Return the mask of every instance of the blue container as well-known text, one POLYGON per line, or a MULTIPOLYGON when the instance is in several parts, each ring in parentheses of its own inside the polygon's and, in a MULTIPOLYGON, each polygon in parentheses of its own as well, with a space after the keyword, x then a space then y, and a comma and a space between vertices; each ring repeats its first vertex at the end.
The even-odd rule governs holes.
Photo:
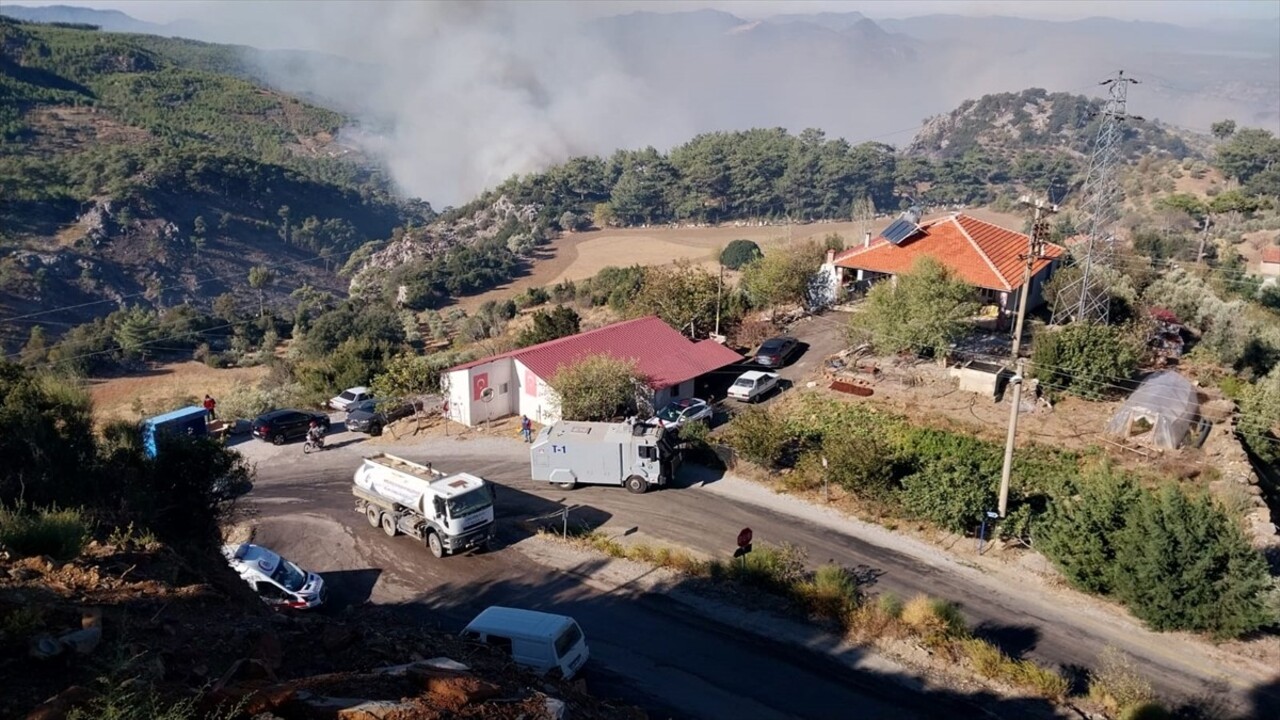
POLYGON ((142 437, 144 449, 147 456, 153 458, 157 456, 157 439, 164 435, 208 436, 207 412, 202 406, 191 406, 144 420, 142 424, 142 437))

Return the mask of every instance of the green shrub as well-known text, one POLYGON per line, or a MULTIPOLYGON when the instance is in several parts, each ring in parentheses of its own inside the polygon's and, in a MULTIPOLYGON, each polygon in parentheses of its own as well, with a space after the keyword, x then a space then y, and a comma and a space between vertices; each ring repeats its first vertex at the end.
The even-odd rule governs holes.
POLYGON ((1062 498, 1054 503, 1042 528, 1035 536, 1035 547, 1051 560, 1073 585, 1089 592, 1108 594, 1113 590, 1118 534, 1125 526, 1130 510, 1140 499, 1141 489, 1126 475, 1103 467, 1095 469, 1081 477, 1078 496, 1062 498))
POLYGON ((1062 391, 1088 398, 1098 398, 1113 394, 1113 385, 1134 376, 1141 354, 1131 334, 1114 326, 1074 323, 1060 329, 1044 331, 1036 335, 1032 360, 1032 375, 1052 391, 1062 391))
POLYGON ((1219 637, 1237 637, 1275 621, 1264 604, 1271 586, 1265 559, 1250 546, 1238 524, 1230 518, 1207 496, 1191 497, 1170 484, 1153 493, 1145 493, 1129 515, 1124 528, 1116 533, 1114 593, 1139 617, 1155 630, 1187 630, 1207 632, 1219 637))
POLYGON ((781 461, 790 441, 790 437, 786 431, 784 423, 770 410, 758 408, 746 408, 737 414, 730 422, 724 433, 724 438, 740 456, 753 463, 766 468, 774 468, 781 461))
POLYGON ((47 509, 31 510, 21 506, 15 509, 0 508, 0 543, 19 557, 40 556, 50 556, 61 563, 78 556, 89 539, 89 521, 79 509, 47 509))
POLYGON ((818 568, 811 579, 799 582, 795 587, 795 592, 813 614, 824 617, 845 621, 849 613, 859 605, 861 595, 856 577, 844 568, 832 563, 826 563, 818 568))
POLYGON ((722 251, 720 257, 720 263, 725 267, 732 270, 739 270, 758 258, 762 257, 762 253, 757 243, 744 239, 737 239, 730 242, 722 251))
POLYGON ((1002 465, 1002 456, 998 448, 972 437, 930 429, 915 429, 907 433, 904 445, 912 455, 913 472, 902 478, 904 506, 916 516, 927 519, 950 532, 965 532, 979 525, 985 512, 995 507, 997 498, 996 494, 1002 465))
POLYGON ((713 564, 710 569, 713 576, 722 576, 733 580, 760 587, 771 592, 787 594, 804 578, 805 551, 801 548, 787 544, 776 546, 757 542, 752 551, 741 558, 713 564))

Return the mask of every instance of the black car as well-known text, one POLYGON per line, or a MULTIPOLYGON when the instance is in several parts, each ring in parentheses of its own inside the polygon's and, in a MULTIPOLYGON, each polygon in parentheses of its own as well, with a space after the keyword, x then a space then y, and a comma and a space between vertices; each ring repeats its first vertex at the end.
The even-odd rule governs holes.
POLYGON ((384 427, 397 420, 411 416, 416 412, 412 404, 405 401, 387 401, 372 399, 353 404, 348 409, 345 424, 348 430, 366 433, 372 436, 380 435, 384 427))
POLYGON ((255 419, 252 424, 251 431, 254 437, 280 445, 291 440, 305 437, 313 420, 317 421, 322 429, 327 432, 330 427, 330 418, 324 413, 292 409, 281 409, 268 412, 255 419))
POLYGON ((783 336, 769 339, 762 343, 755 355, 755 361, 758 365, 766 367, 781 367, 787 363, 799 348, 799 342, 795 337, 783 336))

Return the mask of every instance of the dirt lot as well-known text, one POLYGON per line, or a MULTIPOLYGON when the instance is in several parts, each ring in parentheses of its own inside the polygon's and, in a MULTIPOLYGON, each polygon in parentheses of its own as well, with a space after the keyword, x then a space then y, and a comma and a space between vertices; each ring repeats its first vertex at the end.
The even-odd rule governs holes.
MULTIPOLYGON (((785 240, 821 239, 832 232, 843 235, 847 244, 853 244, 861 234, 860 225, 851 221, 797 225, 736 226, 731 223, 715 227, 670 227, 665 225, 646 228, 614 228, 561 235, 547 247, 542 257, 535 261, 533 272, 508 284, 481 294, 458 300, 461 308, 470 310, 489 300, 502 300, 530 287, 543 287, 567 280, 579 280, 591 277, 607 266, 654 265, 685 259, 710 266, 715 266, 716 251, 734 239, 754 240, 767 251, 770 245, 785 240)), ((976 208, 964 211, 969 215, 1010 228, 1022 228, 1023 217, 976 208)), ((878 218, 872 227, 876 233, 894 218, 878 218)), ((946 213, 935 213, 925 218, 939 217, 946 213)))
POLYGON ((143 374, 112 378, 88 380, 88 388, 99 420, 114 419, 137 420, 138 415, 133 408, 135 401, 140 400, 147 412, 156 411, 158 406, 176 398, 190 397, 200 399, 206 392, 216 399, 239 383, 255 383, 267 375, 266 367, 219 369, 211 368, 200 362, 189 361, 180 363, 157 365, 143 374))

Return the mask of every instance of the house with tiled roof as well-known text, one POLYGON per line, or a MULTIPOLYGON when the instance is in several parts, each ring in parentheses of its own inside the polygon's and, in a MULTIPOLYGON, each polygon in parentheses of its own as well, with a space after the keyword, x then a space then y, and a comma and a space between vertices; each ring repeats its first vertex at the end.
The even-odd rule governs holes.
POLYGON ((570 336, 465 363, 449 369, 442 380, 449 418, 470 426, 513 415, 524 415, 539 423, 547 424, 560 420, 559 397, 550 382, 557 372, 590 356, 603 354, 620 360, 635 362, 638 372, 649 380, 652 406, 658 409, 673 400, 693 397, 696 380, 703 375, 744 360, 739 354, 711 340, 691 341, 654 315, 618 323, 570 336))
MULTIPOLYGON (((960 213, 952 214, 916 225, 910 216, 896 221, 874 238, 868 236, 863 244, 829 256, 828 263, 836 269, 839 282, 864 288, 877 281, 894 279, 898 275, 909 272, 920 257, 930 257, 951 270, 954 276, 979 290, 985 303, 998 305, 1006 314, 1016 311, 1020 293, 1023 289, 1026 257, 1030 250, 1030 236, 960 213)), ((1042 288, 1065 254, 1064 247, 1046 242, 1044 251, 1033 265, 1028 300, 1029 310, 1043 303, 1042 288)))
POLYGON ((1273 245, 1262 248, 1260 259, 1260 274, 1267 278, 1275 278, 1280 276, 1280 246, 1273 245))

